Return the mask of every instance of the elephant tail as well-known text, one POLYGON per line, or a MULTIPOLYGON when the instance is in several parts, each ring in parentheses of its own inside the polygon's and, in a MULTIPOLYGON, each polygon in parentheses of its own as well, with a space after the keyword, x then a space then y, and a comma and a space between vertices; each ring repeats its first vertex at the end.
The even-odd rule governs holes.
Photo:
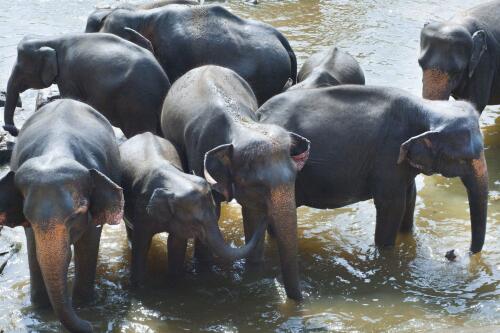
POLYGON ((297 83, 297 61, 296 56, 291 46, 285 36, 278 32, 277 36, 280 41, 285 49, 286 49, 289 55, 291 63, 291 75, 292 83, 295 84, 297 83))

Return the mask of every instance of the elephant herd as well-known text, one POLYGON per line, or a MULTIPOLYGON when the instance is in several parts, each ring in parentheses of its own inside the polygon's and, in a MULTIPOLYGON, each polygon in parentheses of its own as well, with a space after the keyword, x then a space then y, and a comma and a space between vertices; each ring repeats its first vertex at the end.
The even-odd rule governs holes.
POLYGON ((297 59, 287 39, 275 28, 261 22, 239 18, 221 6, 169 0, 139 6, 127 5, 97 10, 88 17, 85 33, 44 38, 26 37, 18 44, 17 59, 8 82, 3 128, 17 137, 8 172, 0 181, 0 225, 24 227, 27 240, 32 302, 34 306, 51 306, 63 325, 71 332, 92 332, 92 324, 78 317, 71 304, 92 300, 102 225, 124 222, 132 248, 131 279, 133 288, 144 284, 147 255, 154 233, 168 232, 168 274, 174 276, 182 274, 188 239, 195 239, 195 257, 202 262, 210 262, 214 256, 227 260, 246 258, 247 264, 262 262, 266 229, 277 242, 284 286, 288 297, 301 300, 298 260, 296 207, 304 205, 321 209, 336 208, 372 198, 376 207, 375 245, 393 246, 398 232, 412 231, 416 196, 415 177, 419 174, 460 177, 468 193, 472 237, 470 250, 473 254, 482 250, 486 231, 488 192, 488 175, 478 117, 486 105, 500 102, 500 0, 478 6, 448 21, 428 24, 422 29, 420 63, 423 73, 423 99, 396 88, 365 86, 364 72, 352 56, 334 47, 311 56, 297 73, 297 59), (19 132, 13 121, 19 94, 28 89, 41 89, 57 83, 62 99, 48 103, 27 120, 19 132), (226 244, 218 224, 222 202, 234 200, 241 204, 246 244, 238 249, 226 244), (74 248, 75 274, 72 294, 68 290, 68 268, 72 255, 71 244, 74 248), (128 140, 118 145, 111 125, 120 128, 128 140), (458 101, 447 101, 451 95, 458 101))

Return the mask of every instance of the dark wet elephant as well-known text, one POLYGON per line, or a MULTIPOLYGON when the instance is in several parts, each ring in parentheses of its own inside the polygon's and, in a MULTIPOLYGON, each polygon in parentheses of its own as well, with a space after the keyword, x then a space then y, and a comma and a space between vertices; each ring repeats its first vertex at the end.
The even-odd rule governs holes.
POLYGON ((39 89, 48 87, 54 83, 57 84, 62 97, 77 99, 89 104, 103 114, 115 126, 120 128, 127 137, 146 131, 158 132, 162 103, 170 85, 168 78, 152 54, 143 48, 110 34, 76 34, 50 38, 25 37, 19 44, 17 59, 8 82, 6 103, 4 116, 5 122, 4 128, 14 135, 18 134, 13 119, 16 103, 20 93, 30 88, 39 89))
POLYGON ((487 105, 500 104, 500 20, 500 1, 493 1, 478 6, 456 16, 449 21, 426 24, 421 32, 421 50, 419 62, 423 72, 423 97, 434 100, 448 100, 450 96, 469 101, 481 112, 487 105))
POLYGON ((299 72, 297 78, 297 84, 289 89, 303 89, 316 88, 349 84, 354 84, 365 85, 365 79, 364 73, 356 59, 349 54, 335 47, 332 47, 314 54, 304 63, 299 72))
POLYGON ((169 141, 149 133, 144 133, 133 137, 120 145, 122 177, 122 183, 125 199, 125 218, 127 229, 132 245, 132 258, 131 279, 133 286, 140 286, 144 281, 148 251, 154 234, 168 231, 168 269, 171 276, 179 275, 183 268, 188 238, 200 238, 217 256, 229 260, 241 259, 249 255, 257 242, 263 235, 265 228, 261 228, 261 232, 255 234, 252 242, 243 248, 236 249, 226 245, 218 225, 218 215, 209 184, 203 178, 183 172, 181 162, 176 149, 169 141))
POLYGON ((111 125, 102 115, 88 105, 76 101, 63 99, 48 104, 28 119, 21 130, 12 155, 10 166, 11 170, 0 182, 0 224, 12 227, 24 225, 27 241, 31 288, 31 299, 34 306, 46 306, 50 304, 63 325, 71 332, 93 332, 90 323, 79 318, 74 311, 68 289, 67 276, 72 254, 70 245, 74 245, 75 273, 72 299, 81 302, 92 300, 100 237, 103 223, 116 224, 121 221, 123 212, 123 193, 120 187, 119 152, 111 125))
MULTIPOLYGON (((286 131, 281 127, 273 125, 259 124, 256 117, 257 102, 249 85, 232 70, 216 66, 204 66, 190 71, 174 83, 170 92, 166 98, 162 113, 162 130, 180 153, 185 171, 193 171, 198 175, 204 175, 211 185, 218 204, 222 201, 230 201, 234 198, 241 204, 244 223, 245 238, 248 243, 257 229, 263 224, 272 226, 275 233, 280 255, 284 284, 288 296, 297 299, 301 298, 299 283, 297 257, 297 220, 294 193, 295 178, 308 156, 309 142, 301 136, 286 131)), ((253 262, 262 260, 264 240, 262 236, 256 250, 248 260, 253 262)))
POLYGON ((440 174, 446 177, 460 177, 468 192, 471 215, 472 236, 471 252, 480 252, 483 246, 486 227, 488 191, 488 174, 483 149, 483 141, 478 122, 478 115, 471 104, 465 102, 431 101, 423 100, 398 89, 352 85, 318 89, 289 91, 275 97, 260 108, 258 112, 261 123, 278 125, 311 139, 311 154, 307 163, 298 176, 296 186, 296 204, 323 209, 340 207, 373 198, 377 209, 375 243, 380 246, 394 245, 398 230, 412 230, 416 191, 414 178, 421 172, 427 175, 440 174))
POLYGON ((86 32, 110 32, 132 41, 134 37, 124 28, 131 28, 150 40, 156 56, 172 82, 190 70, 199 66, 211 64, 230 68, 240 75, 250 84, 260 104, 282 91, 289 78, 295 83, 297 70, 295 55, 286 38, 277 30, 271 26, 257 21, 241 19, 219 5, 203 6, 172 5, 152 10, 116 9, 103 18, 98 31, 94 23, 87 25, 86 32))

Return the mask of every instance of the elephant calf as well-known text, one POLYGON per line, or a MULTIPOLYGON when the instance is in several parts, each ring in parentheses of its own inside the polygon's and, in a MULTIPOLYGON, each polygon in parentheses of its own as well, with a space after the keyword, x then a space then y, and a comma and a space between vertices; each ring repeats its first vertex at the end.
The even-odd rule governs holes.
POLYGON ((354 57, 347 53, 340 50, 336 47, 332 47, 314 54, 304 63, 299 72, 297 78, 298 83, 289 89, 301 89, 316 88, 349 84, 354 84, 365 85, 365 79, 364 73, 361 67, 354 57))
POLYGON ((11 158, 10 172, 0 180, 0 224, 12 227, 24 225, 27 241, 31 288, 31 299, 34 306, 45 306, 50 304, 64 326, 71 332, 92 332, 92 327, 88 322, 81 319, 74 312, 68 291, 67 280, 68 267, 71 260, 71 245, 74 244, 75 264, 75 276, 72 299, 80 302, 92 300, 101 231, 103 223, 116 224, 121 221, 123 212, 123 190, 116 184, 120 182, 119 161, 119 152, 111 125, 102 115, 88 105, 75 101, 64 99, 49 103, 28 119, 21 130, 11 158))
POLYGON ((17 135, 17 129, 14 124, 13 117, 15 106, 20 93, 30 88, 41 89, 56 83, 63 98, 73 98, 89 104, 103 114, 115 126, 120 128, 127 137, 146 131, 158 132, 162 104, 170 85, 168 78, 152 54, 143 48, 110 34, 77 34, 51 38, 25 37, 18 45, 17 60, 8 82, 6 103, 4 116, 5 122, 4 128, 13 135, 17 135))
POLYGON ((297 206, 304 205, 322 209, 340 207, 373 198, 377 212, 376 220, 375 243, 381 246, 394 244, 398 230, 412 230, 416 191, 414 178, 420 173, 428 175, 437 173, 447 177, 460 177, 468 192, 472 231, 471 252, 480 252, 483 246, 486 228, 488 189, 488 176, 477 112, 468 102, 426 101, 398 89, 350 85, 328 88, 289 91, 273 98, 258 110, 261 123, 275 124, 310 138, 312 147, 310 156, 303 170, 299 173, 295 187, 297 206))
POLYGON ((176 150, 169 141, 149 133, 143 133, 129 139, 120 146, 122 175, 125 200, 125 214, 127 229, 132 245, 132 259, 131 280, 133 285, 137 286, 143 283, 148 251, 154 234, 168 231, 168 251, 169 273, 174 276, 181 271, 183 266, 188 238, 196 238, 200 239, 217 255, 224 259, 233 260, 246 257, 251 251, 264 232, 265 228, 255 235, 253 241, 241 249, 235 249, 224 244, 224 239, 218 227, 218 216, 209 184, 202 178, 182 172, 182 166, 176 150))
POLYGON ((478 111, 482 112, 487 105, 500 104, 500 20, 500 1, 496 0, 474 7, 456 16, 449 21, 426 24, 422 30, 420 40, 421 47, 419 63, 423 71, 423 97, 434 100, 448 100, 450 95, 458 99, 464 99, 474 104, 478 111))
MULTIPOLYGON (((270 225, 275 232, 279 250, 285 288, 288 296, 297 299, 301 297, 299 286, 297 259, 297 219, 294 195, 295 177, 308 158, 309 141, 294 133, 290 133, 278 126, 258 123, 256 115, 257 102, 252 90, 246 81, 232 70, 216 66, 203 66, 190 71, 175 82, 165 100, 161 122, 163 131, 179 152, 185 170, 193 170, 198 176, 203 174, 214 190, 217 204, 223 201, 231 201, 234 197, 242 206, 246 242, 249 242, 260 227, 270 225)), ((249 261, 261 261, 263 253, 263 236, 249 261)))

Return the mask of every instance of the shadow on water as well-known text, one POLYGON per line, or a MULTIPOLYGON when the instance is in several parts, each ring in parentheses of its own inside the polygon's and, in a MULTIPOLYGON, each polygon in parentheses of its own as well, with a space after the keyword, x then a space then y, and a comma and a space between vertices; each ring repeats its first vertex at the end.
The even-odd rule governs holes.
MULTIPOLYGON (((418 192, 415 218, 416 230, 413 235, 400 235, 395 248, 379 251, 373 246, 375 211, 372 200, 332 211, 299 208, 300 259, 302 283, 307 299, 301 304, 286 300, 280 278, 279 260, 274 242, 269 239, 266 244, 266 261, 256 270, 247 273, 243 261, 216 266, 210 271, 200 271, 190 259, 187 263, 185 276, 178 282, 169 281, 166 272, 166 235, 155 236, 148 263, 147 288, 137 292, 130 291, 128 279, 130 254, 123 225, 105 227, 100 249, 96 297, 92 304, 76 310, 81 317, 90 320, 97 332, 177 332, 183 330, 218 332, 314 332, 337 331, 410 332, 478 331, 478 327, 491 332, 500 330, 500 248, 497 243, 500 233, 498 219, 500 208, 500 122, 496 121, 500 108, 488 108, 481 118, 490 177, 489 222, 485 248, 481 254, 469 256, 470 226, 466 192, 459 180, 440 177, 417 177, 418 192), (456 262, 448 262, 444 257, 445 251, 457 248, 460 254, 456 262)), ((475 5, 476 0, 425 1, 409 0, 371 1, 328 0, 276 1, 251 5, 239 0, 223 3, 240 15, 265 21, 281 29, 290 40, 301 63, 313 52, 334 44, 354 55, 364 68, 369 84, 394 85, 420 95, 421 75, 417 62, 419 30, 426 21, 447 18, 455 11, 475 5)), ((0 88, 5 87, 15 55, 15 46, 24 33, 47 35, 82 31, 87 15, 99 1, 28 0, 0 3, 0 88)), ((7 332, 60 332, 60 326, 51 310, 33 310, 29 300, 29 276, 23 230, 4 228, 0 234, 0 245, 19 243, 21 250, 12 256, 0 278, 0 328, 7 332)), ((221 222, 226 238, 235 245, 241 245, 243 232, 239 205, 229 204, 224 207, 221 222)), ((27 110, 33 107, 34 92, 25 92, 23 101, 27 110)), ((29 113, 19 113, 20 120, 29 113)), ((190 245, 188 257, 193 253, 190 245)))

